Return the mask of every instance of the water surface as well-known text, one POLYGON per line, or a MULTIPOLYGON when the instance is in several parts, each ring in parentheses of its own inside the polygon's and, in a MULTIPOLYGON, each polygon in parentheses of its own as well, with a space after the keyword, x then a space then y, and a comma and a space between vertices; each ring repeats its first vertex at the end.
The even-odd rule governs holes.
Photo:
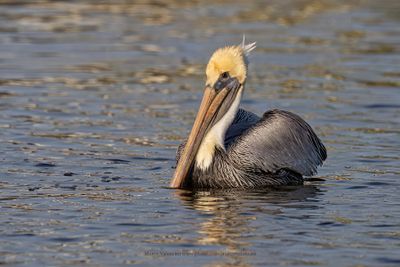
POLYGON ((0 1, 0 264, 8 266, 122 266, 126 265, 155 266, 394 266, 400 265, 400 96, 400 7, 396 1, 303 1, 256 1, 251 4, 209 1, 193 4, 170 1, 153 2, 115 1, 111 3, 90 1, 50 2, 0 1), (240 43, 243 32, 249 41, 257 41, 257 48, 250 59, 249 77, 242 107, 260 114, 270 108, 282 108, 299 114, 312 125, 328 148, 328 159, 316 178, 326 180, 278 190, 197 192, 167 189, 173 170, 176 147, 188 134, 202 94, 205 65, 213 50, 224 45, 240 43))

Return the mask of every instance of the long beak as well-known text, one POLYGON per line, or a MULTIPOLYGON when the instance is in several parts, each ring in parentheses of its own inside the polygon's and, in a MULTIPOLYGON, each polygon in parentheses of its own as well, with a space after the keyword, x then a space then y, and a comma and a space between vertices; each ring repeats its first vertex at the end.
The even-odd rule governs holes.
POLYGON ((232 88, 226 87, 218 92, 208 86, 206 87, 200 107, 190 134, 177 164, 175 172, 169 187, 176 188, 182 188, 188 186, 190 181, 189 180, 194 163, 196 155, 203 139, 207 132, 227 111, 235 98, 240 86, 238 84, 232 88))

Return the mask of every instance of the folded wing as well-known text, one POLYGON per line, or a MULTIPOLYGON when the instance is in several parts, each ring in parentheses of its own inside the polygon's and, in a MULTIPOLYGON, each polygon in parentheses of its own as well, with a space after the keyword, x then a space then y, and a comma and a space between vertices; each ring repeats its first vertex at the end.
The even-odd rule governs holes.
POLYGON ((261 119, 237 136, 228 149, 228 153, 238 168, 252 172, 259 172, 274 173, 280 170, 284 169, 293 171, 302 175, 309 176, 315 174, 319 165, 321 165, 327 156, 325 147, 309 125, 299 116, 287 111, 277 110, 272 110, 266 112, 261 119))

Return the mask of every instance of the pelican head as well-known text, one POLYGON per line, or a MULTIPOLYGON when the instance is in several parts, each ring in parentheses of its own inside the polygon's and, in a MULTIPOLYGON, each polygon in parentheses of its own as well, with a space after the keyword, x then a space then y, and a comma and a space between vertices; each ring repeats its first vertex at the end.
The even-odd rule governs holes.
POLYGON ((224 141, 226 131, 233 121, 237 113, 247 75, 247 69, 248 65, 247 56, 255 47, 255 43, 245 45, 244 40, 242 44, 238 46, 229 46, 216 50, 209 60, 206 70, 206 83, 203 98, 197 115, 190 134, 188 138, 179 160, 173 177, 170 186, 174 188, 180 188, 190 184, 190 176, 194 166, 204 171, 210 166, 213 160, 215 149, 218 148, 225 150, 224 141))

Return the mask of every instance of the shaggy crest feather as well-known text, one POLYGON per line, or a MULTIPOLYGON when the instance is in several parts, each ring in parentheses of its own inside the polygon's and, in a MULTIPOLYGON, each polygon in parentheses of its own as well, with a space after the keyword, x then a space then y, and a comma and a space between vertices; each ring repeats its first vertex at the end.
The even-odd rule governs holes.
POLYGON ((246 45, 245 40, 245 35, 243 35, 243 40, 241 46, 242 49, 245 55, 247 56, 251 53, 250 52, 256 48, 256 42, 250 43, 246 45))
POLYGON ((210 85, 214 84, 221 74, 222 73, 227 72, 233 77, 237 78, 241 84, 244 84, 247 75, 248 63, 248 56, 252 50, 256 49, 256 42, 245 44, 245 36, 243 36, 243 40, 242 44, 235 46, 227 46, 219 49, 214 52, 210 59, 206 69, 207 80, 206 84, 210 85))

